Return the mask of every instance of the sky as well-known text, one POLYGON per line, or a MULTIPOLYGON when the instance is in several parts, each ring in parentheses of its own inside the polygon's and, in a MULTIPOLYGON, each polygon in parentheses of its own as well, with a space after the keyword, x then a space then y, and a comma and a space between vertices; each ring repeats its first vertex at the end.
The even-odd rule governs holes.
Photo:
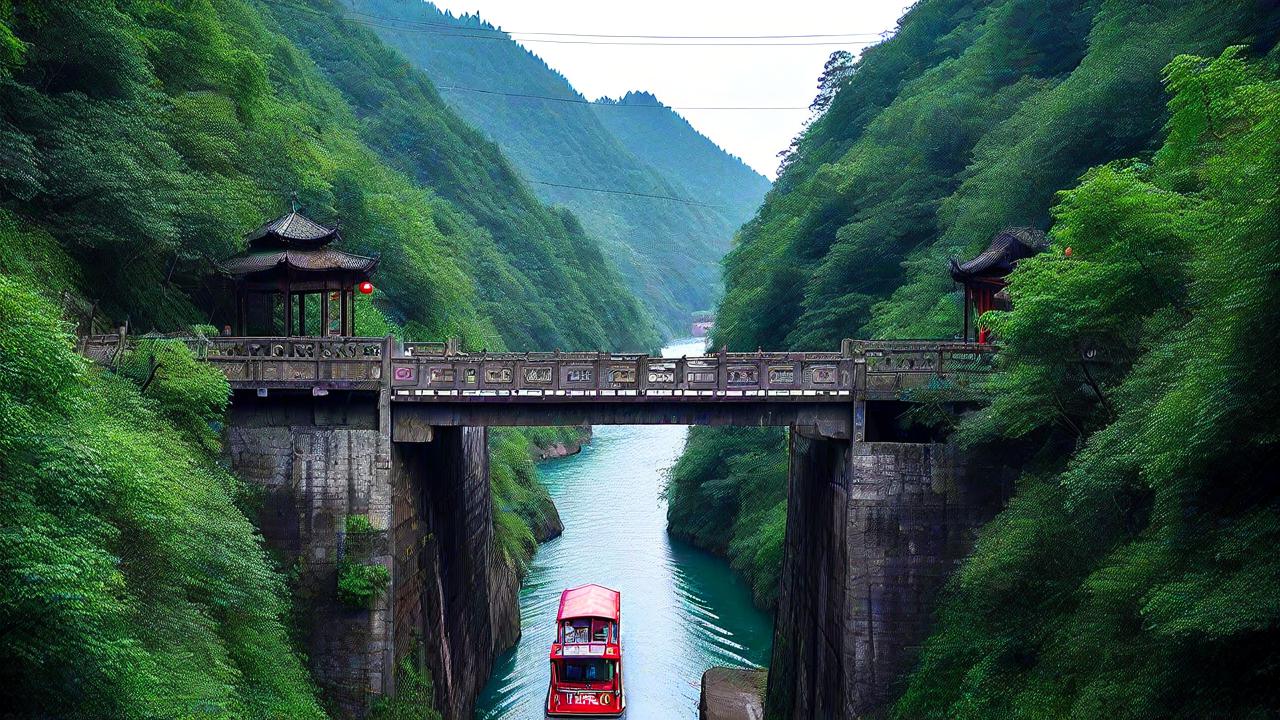
POLYGON ((793 0, 789 2, 706 0, 542 0, 434 0, 435 5, 456 15, 478 12, 484 19, 515 35, 515 39, 557 69, 587 98, 618 97, 632 90, 647 90, 685 116, 696 129, 770 179, 775 177, 778 152, 786 148, 805 123, 823 64, 831 52, 843 48, 855 53, 895 28, 897 20, 912 3, 905 0, 793 0), (682 40, 654 38, 581 38, 530 33, 575 33, 612 35, 717 36, 808 35, 860 34, 856 37, 755 40, 682 40), (537 39, 642 43, 836 43, 780 46, 736 46, 608 45, 573 42, 533 42, 537 39), (681 109, 685 107, 791 107, 787 110, 733 110, 681 109))

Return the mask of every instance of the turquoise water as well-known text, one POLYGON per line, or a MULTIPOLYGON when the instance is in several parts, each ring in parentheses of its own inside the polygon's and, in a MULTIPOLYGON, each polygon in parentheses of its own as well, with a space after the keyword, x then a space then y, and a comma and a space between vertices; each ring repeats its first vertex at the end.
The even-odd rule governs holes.
MULTIPOLYGON (((663 491, 665 472, 678 458, 688 428, 677 426, 599 426, 591 443, 578 455, 540 464, 539 473, 556 503, 565 526, 564 535, 539 547, 520 593, 522 636, 516 647, 502 656, 477 705, 476 717, 485 720, 529 720, 542 717, 549 670, 548 660, 560 590, 592 581, 621 591, 623 656, 628 720, 675 720, 696 718, 700 676, 709 666, 762 667, 768 663, 773 619, 753 606, 747 586, 723 560, 667 536, 663 491)), ((663 349, 666 355, 701 354, 702 342, 690 341, 663 349)))

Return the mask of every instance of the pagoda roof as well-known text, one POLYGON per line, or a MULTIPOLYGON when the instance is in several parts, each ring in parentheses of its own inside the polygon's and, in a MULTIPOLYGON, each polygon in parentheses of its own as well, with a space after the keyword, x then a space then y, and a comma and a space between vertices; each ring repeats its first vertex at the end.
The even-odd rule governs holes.
POLYGON ((602 618, 616 621, 619 619, 620 595, 618 591, 594 584, 589 584, 563 591, 557 616, 558 621, 571 618, 602 618))
POLYGON ((221 263, 224 269, 232 275, 240 276, 272 270, 278 268, 286 268, 306 272, 353 272, 359 274, 370 274, 378 265, 378 258, 358 255, 330 247, 300 248, 252 248, 228 258, 221 263))
POLYGON ((984 278, 998 278, 1003 277, 1012 271, 1018 261, 1039 253, 1048 247, 1048 242, 1043 231, 1029 227, 1013 227, 1003 229, 994 236, 986 249, 974 258, 962 263, 953 258, 950 261, 950 272, 953 279, 960 282, 984 278))
POLYGON ((250 247, 319 247, 330 243, 339 237, 337 227, 330 228, 322 225, 294 210, 263 225, 246 235, 250 247))

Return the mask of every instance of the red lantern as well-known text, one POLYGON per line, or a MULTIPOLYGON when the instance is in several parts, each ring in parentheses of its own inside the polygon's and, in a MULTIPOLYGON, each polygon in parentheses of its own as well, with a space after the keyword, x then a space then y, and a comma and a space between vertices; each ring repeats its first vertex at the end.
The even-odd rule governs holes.
POLYGON ((367 281, 363 281, 358 285, 358 289, 360 293, 368 295, 372 293, 374 288, 371 282, 367 281))

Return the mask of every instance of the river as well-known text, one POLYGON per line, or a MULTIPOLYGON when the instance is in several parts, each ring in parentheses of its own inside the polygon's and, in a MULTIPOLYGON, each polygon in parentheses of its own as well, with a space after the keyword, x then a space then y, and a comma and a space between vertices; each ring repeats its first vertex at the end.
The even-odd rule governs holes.
MULTIPOLYGON (((621 591, 623 664, 628 720, 676 720, 696 718, 701 673, 711 666, 762 667, 768 664, 772 629, 771 617, 753 606, 748 588, 724 560, 667 536, 664 474, 679 456, 688 429, 682 426, 598 426, 592 440, 578 455, 539 464, 539 473, 559 509, 564 525, 564 535, 539 546, 520 592, 522 636, 516 646, 501 657, 477 704, 476 717, 482 720, 530 720, 542 718, 549 676, 548 653, 555 629, 555 616, 561 590, 587 583, 601 584, 621 591)), ((664 356, 702 353, 703 341, 690 339, 664 348, 664 356)))

